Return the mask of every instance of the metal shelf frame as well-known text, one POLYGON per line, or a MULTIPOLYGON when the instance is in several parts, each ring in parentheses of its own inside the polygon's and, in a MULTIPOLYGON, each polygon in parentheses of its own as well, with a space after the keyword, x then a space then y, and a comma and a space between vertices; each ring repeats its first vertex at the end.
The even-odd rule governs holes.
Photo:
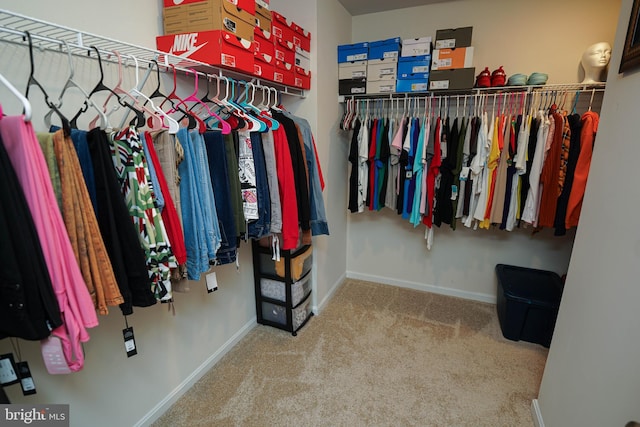
POLYGON ((265 87, 275 89, 282 95, 287 95, 305 98, 306 94, 304 90, 259 79, 254 76, 232 70, 219 67, 144 47, 37 19, 0 8, 0 42, 27 45, 26 31, 30 34, 34 47, 64 53, 68 49, 75 55, 96 58, 90 55, 94 47, 99 51, 103 61, 115 61, 114 52, 119 52, 123 58, 130 57, 149 66, 146 78, 151 72, 151 66, 155 60, 166 71, 171 71, 172 68, 193 75, 193 69, 202 77, 216 76, 225 79, 229 78, 241 84, 251 83, 259 88, 265 87))

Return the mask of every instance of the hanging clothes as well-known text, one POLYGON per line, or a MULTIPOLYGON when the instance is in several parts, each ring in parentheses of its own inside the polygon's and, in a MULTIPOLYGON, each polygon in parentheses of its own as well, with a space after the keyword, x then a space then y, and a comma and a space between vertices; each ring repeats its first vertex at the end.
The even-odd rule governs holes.
POLYGON ((546 158, 541 175, 541 197, 538 220, 538 227, 553 227, 559 194, 559 179, 561 164, 562 142, 564 137, 564 132, 569 132, 569 127, 564 125, 565 120, 561 114, 554 112, 552 115, 554 119, 554 130, 553 139, 546 158))
POLYGON ((156 299, 168 301, 172 298, 171 292, 170 269, 177 267, 177 262, 171 250, 162 218, 155 207, 149 185, 150 180, 141 143, 135 128, 130 127, 112 135, 112 159, 131 218, 139 235, 139 241, 145 252, 147 267, 154 294, 156 299))
POLYGON ((54 195, 45 160, 30 122, 26 124, 23 117, 15 116, 5 116, 0 119, 0 136, 22 187, 37 231, 45 260, 63 319, 63 324, 52 330, 52 336, 48 340, 59 340, 69 371, 80 371, 84 365, 84 355, 80 344, 89 340, 87 329, 98 325, 98 321, 92 301, 77 262, 54 195))
POLYGON ((580 151, 576 166, 572 187, 568 202, 566 218, 566 229, 577 226, 580 214, 589 171, 595 137, 597 133, 599 121, 599 115, 592 111, 588 111, 582 116, 581 120, 582 124, 581 128, 580 151))
POLYGON ((221 239, 220 246, 216 253, 216 265, 224 265, 236 262, 237 256, 237 234, 231 201, 229 177, 225 151, 225 145, 222 133, 218 131, 209 131, 204 133, 204 140, 206 149, 210 175, 213 188, 213 192, 216 198, 216 211, 219 222, 219 226, 221 239))
POLYGON ((152 135, 148 132, 143 132, 141 140, 145 148, 145 153, 148 153, 147 160, 149 165, 153 165, 156 175, 157 186, 160 193, 167 194, 163 199, 164 208, 160 212, 165 225, 167 236, 178 265, 185 265, 187 256, 184 241, 184 236, 181 224, 169 190, 169 187, 160 162, 155 149, 152 135))
POLYGON ((262 147, 264 153, 268 184, 271 210, 270 215, 270 233, 279 234, 282 232, 282 208, 280 202, 277 173, 277 166, 275 156, 274 139, 272 130, 267 131, 262 133, 262 147))
POLYGON ((566 219, 569 201, 572 190, 575 173, 581 149, 580 144, 581 129, 582 123, 579 114, 573 114, 566 117, 570 128, 570 139, 564 172, 563 186, 559 197, 554 224, 555 231, 553 235, 562 236, 566 234, 566 219))
MULTIPOLYGON (((308 174, 308 180, 310 211, 310 223, 311 231, 313 236, 322 235, 329 235, 328 223, 326 217, 324 201, 322 194, 324 187, 321 167, 317 152, 315 141, 312 134, 311 127, 306 119, 294 115, 286 111, 282 113, 295 122, 298 129, 301 142, 303 143, 308 174)), ((379 184, 378 191, 382 191, 379 184)), ((384 155, 384 148, 382 151, 384 155)))
POLYGON ((123 315, 129 315, 133 313, 133 306, 140 307, 146 307, 156 304, 156 299, 152 291, 151 283, 146 265, 144 250, 140 244, 138 235, 130 217, 113 164, 107 135, 99 127, 87 132, 87 141, 94 172, 98 208, 97 213, 97 219, 102 237, 109 256, 119 289, 124 301, 120 306, 123 315))
POLYGON ((54 133, 38 134, 42 145, 52 146, 57 161, 60 179, 62 207, 61 212, 75 256, 95 307, 102 316, 108 314, 108 306, 116 306, 124 302, 116 281, 112 266, 102 238, 91 200, 86 187, 78 159, 70 139, 65 137, 61 129, 54 133))
POLYGON ((286 139, 290 149, 291 161, 293 166, 298 214, 298 218, 302 232, 302 244, 311 244, 310 207, 308 180, 308 174, 303 143, 301 143, 295 123, 281 112, 273 111, 273 118, 280 122, 285 131, 286 139))
POLYGON ((351 213, 355 213, 358 212, 359 180, 359 145, 360 129, 362 124, 360 120, 356 118, 352 134, 348 159, 351 165, 349 177, 349 191, 348 208, 351 213))
POLYGON ((29 340, 39 340, 47 338, 53 329, 60 327, 63 323, 61 312, 53 287, 33 219, 19 181, 1 138, 0 139, 0 306, 0 338, 17 337, 29 340))
POLYGON ((297 192, 295 182, 294 166, 291 157, 291 153, 284 128, 281 126, 273 131, 274 139, 274 147, 278 180, 278 186, 282 211, 282 248, 285 250, 290 250, 298 247, 299 239, 299 225, 297 192))

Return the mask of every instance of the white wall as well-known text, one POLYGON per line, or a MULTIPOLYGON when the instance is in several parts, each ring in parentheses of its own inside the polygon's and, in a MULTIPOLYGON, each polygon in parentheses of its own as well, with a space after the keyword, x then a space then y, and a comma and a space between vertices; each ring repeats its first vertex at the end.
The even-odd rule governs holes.
POLYGON ((558 1, 550 0, 524 1, 502 0, 459 0, 353 17, 352 33, 354 42, 378 40, 393 37, 409 38, 427 36, 435 37, 436 30, 441 29, 473 26, 474 65, 478 74, 486 66, 492 71, 502 65, 507 74, 542 72, 549 74, 549 83, 567 83, 580 81, 583 76, 580 64, 581 55, 587 47, 596 42, 605 41, 612 43, 620 0, 601 1, 595 0, 576 0, 558 1))
MULTIPOLYGON (((90 331, 91 340, 84 345, 86 364, 83 372, 60 376, 49 376, 43 365, 38 342, 19 341, 23 357, 29 362, 38 392, 35 396, 23 397, 18 385, 6 388, 12 403, 65 403, 71 405, 71 426, 128 426, 153 419, 210 366, 241 336, 255 325, 255 305, 250 244, 243 244, 240 250, 240 268, 237 272, 235 265, 215 267, 219 285, 218 292, 207 294, 204 281, 190 283, 191 293, 174 293, 176 312, 174 317, 165 304, 147 308, 136 308, 128 320, 135 333, 138 355, 127 359, 121 334, 125 324, 119 309, 114 307, 108 316, 100 317, 100 325, 90 331)), ((44 0, 21 2, 0 0, 0 8, 151 48, 155 47, 155 35, 159 33, 160 0, 134 2, 119 0, 107 3, 72 0, 57 2, 55 6, 44 0)), ((62 55, 35 50, 36 77, 55 98, 68 74, 67 58, 62 55)), ((23 92, 28 76, 27 48, 0 43, 0 71, 23 92)), ((97 61, 74 58, 76 81, 88 91, 96 84, 98 77, 97 61)), ((45 112, 41 95, 33 92, 34 127, 39 131, 45 130, 42 118, 45 112)), ((0 84, 0 99, 6 114, 18 114, 21 110, 10 94, 0 84)), ((67 114, 75 112, 80 105, 79 98, 66 95, 62 110, 67 114)), ((114 85, 118 76, 115 64, 105 65, 106 83, 114 85)), ((180 79, 180 93, 192 92, 191 80, 180 79)), ((13 352, 9 340, 0 340, 0 354, 13 352)), ((133 87, 132 68, 125 71, 125 88, 133 87)), ((144 91, 150 93, 156 83, 153 78, 144 91)), ((163 86, 166 94, 171 89, 163 86)))
MULTIPOLYGON (((550 73, 549 83, 569 83, 577 81, 580 58, 585 48, 594 42, 603 40, 613 42, 619 1, 607 2, 590 1, 587 6, 580 0, 561 2, 542 0, 535 3, 505 0, 461 0, 353 17, 352 37, 354 42, 377 40, 397 36, 405 38, 429 35, 435 37, 436 29, 473 26, 474 62, 478 73, 486 64, 492 70, 503 64, 508 75, 518 72, 529 73, 536 71, 550 73)), ((424 240, 424 227, 415 228, 385 208, 381 213, 348 214, 348 276, 379 281, 492 302, 496 297, 496 283, 494 267, 499 262, 566 273, 572 247, 574 231, 562 238, 554 237, 550 229, 531 237, 531 230, 517 230, 511 233, 498 231, 472 231, 460 226, 453 232, 445 225, 440 229, 436 228, 434 248, 428 252, 424 240)))
POLYGON ((544 425, 548 427, 623 426, 630 420, 640 421, 640 318, 638 314, 640 263, 640 240, 636 225, 616 214, 637 211, 640 207, 636 179, 628 179, 629 171, 636 170, 636 160, 640 154, 637 136, 639 132, 637 100, 640 96, 640 74, 634 71, 621 76, 617 73, 632 5, 632 0, 623 0, 611 62, 611 66, 581 219, 582 226, 577 233, 566 284, 553 339, 543 377, 538 399, 544 425))
POLYGON ((313 131, 326 185, 324 192, 325 207, 329 225, 330 237, 322 236, 314 237, 314 268, 316 292, 314 306, 321 308, 345 277, 346 265, 346 190, 345 183, 347 167, 347 148, 337 130, 337 125, 341 111, 336 104, 338 88, 337 84, 336 45, 350 43, 351 31, 351 15, 335 0, 326 1, 310 0, 299 1, 273 0, 270 4, 271 8, 283 14, 311 32, 312 68, 312 87, 304 100, 286 99, 286 105, 289 110, 309 120, 313 131))

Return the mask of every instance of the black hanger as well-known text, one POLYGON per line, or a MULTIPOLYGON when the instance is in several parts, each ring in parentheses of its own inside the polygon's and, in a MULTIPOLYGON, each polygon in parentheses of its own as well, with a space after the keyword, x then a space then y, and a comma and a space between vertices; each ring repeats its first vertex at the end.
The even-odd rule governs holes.
POLYGON ((60 111, 54 103, 50 101, 48 94, 42 85, 38 82, 34 76, 34 68, 33 47, 31 35, 28 31, 24 31, 25 35, 27 39, 29 48, 30 72, 25 93, 25 96, 28 100, 29 90, 32 84, 40 89, 44 96, 44 100, 47 106, 60 118, 63 131, 65 136, 70 136, 71 128, 69 121, 60 111))
POLYGON ((176 107, 176 105, 173 100, 164 94, 160 90, 160 77, 159 64, 155 59, 151 59, 152 63, 155 64, 157 79, 157 86, 153 93, 149 97, 150 99, 157 98, 163 98, 163 101, 160 105, 160 109, 164 103, 164 102, 168 101, 173 109, 183 113, 183 117, 177 122, 179 122, 186 117, 188 118, 188 129, 193 129, 197 127, 197 123, 194 117, 186 111, 180 107, 176 107))
MULTIPOLYGON (((93 46, 90 46, 96 53, 98 61, 100 73, 100 80, 93 89, 89 93, 89 97, 98 92, 107 91, 113 94, 116 98, 119 104, 131 110, 136 115, 130 124, 140 128, 145 125, 145 118, 144 113, 134 107, 123 99, 115 92, 104 84, 104 73, 100 53, 97 47, 93 46)), ((71 126, 75 128, 77 127, 77 118, 83 113, 87 111, 89 105, 87 101, 85 101, 83 106, 71 120, 71 126)))

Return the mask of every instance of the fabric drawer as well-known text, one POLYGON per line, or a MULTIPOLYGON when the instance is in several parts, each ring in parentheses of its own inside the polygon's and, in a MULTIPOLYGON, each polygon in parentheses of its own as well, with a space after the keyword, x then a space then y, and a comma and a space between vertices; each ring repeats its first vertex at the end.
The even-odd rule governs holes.
MULTIPOLYGON (((286 283, 281 281, 263 278, 261 278, 260 281, 261 296, 284 302, 286 302, 286 283)), ((291 285, 291 303, 293 307, 297 306, 311 290, 311 280, 310 282, 311 275, 307 274, 304 278, 292 284, 291 285)))

